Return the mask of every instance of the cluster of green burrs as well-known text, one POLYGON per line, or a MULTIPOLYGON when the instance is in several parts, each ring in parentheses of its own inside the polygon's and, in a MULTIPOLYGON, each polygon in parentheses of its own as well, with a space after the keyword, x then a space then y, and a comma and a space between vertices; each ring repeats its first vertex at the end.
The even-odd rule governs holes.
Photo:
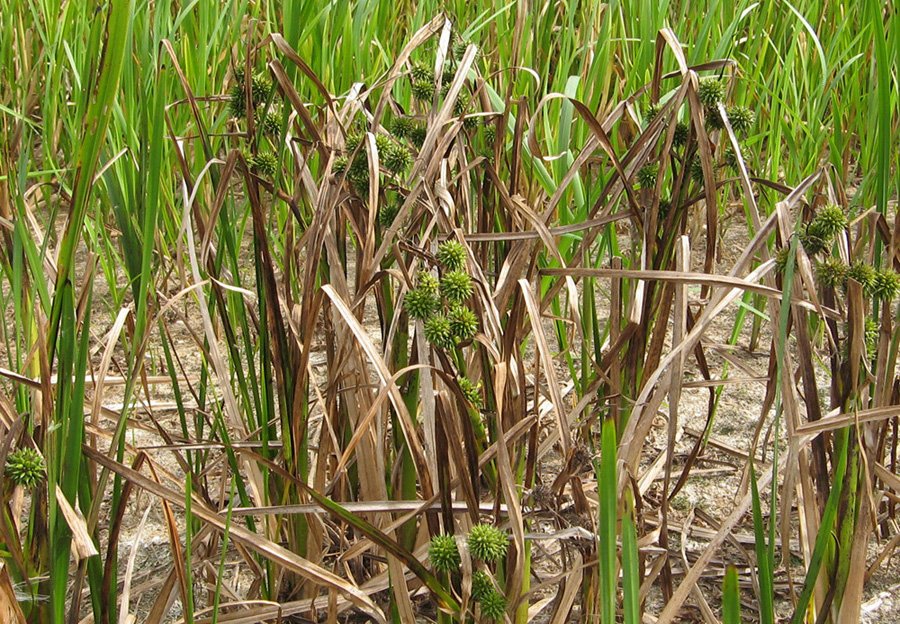
MULTIPOLYGON (((252 73, 248 85, 244 65, 240 64, 233 69, 234 78, 229 95, 229 108, 231 116, 239 121, 248 119, 248 91, 250 110, 254 123, 269 137, 274 137, 281 131, 282 109, 280 105, 269 102, 273 87, 271 79, 263 72, 252 73)), ((247 152, 245 156, 248 166, 253 173, 265 178, 273 178, 278 171, 279 161, 275 152, 268 149, 260 149, 255 155, 247 152)))
POLYGON ((440 280, 428 271, 422 271, 418 274, 416 287, 407 293, 405 301, 406 310, 410 317, 424 321, 424 333, 426 340, 436 347, 442 349, 451 349, 461 343, 472 339, 479 328, 478 318, 473 310, 466 305, 474 290, 472 279, 465 271, 466 248, 456 240, 448 240, 440 245, 437 258, 441 273, 440 280))
MULTIPOLYGON (((480 524, 473 527, 466 537, 466 544, 469 552, 473 559, 482 561, 487 565, 498 564, 507 553, 509 538, 507 533, 489 524, 480 524)), ((473 571, 471 597, 478 604, 482 616, 487 619, 501 620, 507 608, 508 601, 495 585, 490 574, 482 568, 473 571)), ((429 558, 435 570, 449 574, 457 572, 462 561, 455 536, 443 534, 434 536, 429 543, 428 552, 429 558)))
POLYGON ((4 476, 16 485, 28 489, 35 487, 44 477, 45 469, 42 457, 36 450, 28 447, 18 449, 7 456, 4 476))
MULTIPOLYGON (((344 147, 345 154, 335 160, 333 171, 337 174, 346 174, 359 195, 367 197, 370 179, 370 165, 365 143, 367 135, 357 129, 348 134, 344 147)), ((374 135, 375 148, 379 166, 396 178, 402 176, 409 168, 413 161, 413 156, 409 148, 404 145, 401 139, 405 136, 406 130, 401 126, 403 136, 380 131, 374 135)), ((395 217, 400 206, 394 201, 383 206, 382 211, 390 211, 395 217)), ((393 219, 387 215, 383 215, 379 211, 379 223, 389 225, 393 219)))

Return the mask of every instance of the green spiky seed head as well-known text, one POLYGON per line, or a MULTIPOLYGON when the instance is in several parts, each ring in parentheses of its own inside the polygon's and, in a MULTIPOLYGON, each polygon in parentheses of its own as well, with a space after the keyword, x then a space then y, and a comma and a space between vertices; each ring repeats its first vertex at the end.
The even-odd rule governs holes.
POLYGON ((377 217, 379 225, 384 228, 390 227, 398 214, 401 206, 400 202, 386 202, 380 206, 377 217))
POLYGON ((441 266, 450 271, 456 271, 462 269, 465 264, 466 256, 466 249, 462 244, 455 240, 449 239, 439 245, 436 257, 441 266))
POLYGON ((446 299, 452 303, 459 303, 470 297, 473 291, 473 286, 471 278, 468 274, 460 270, 447 272, 440 281, 440 289, 441 293, 446 299))
POLYGON ((243 88, 245 76, 245 67, 242 61, 241 63, 233 67, 233 74, 235 82, 243 88))
POLYGON ((877 348, 879 340, 880 328, 877 322, 873 319, 869 317, 866 317, 865 322, 865 331, 864 335, 867 357, 871 359, 876 355, 877 348))
POLYGON ((750 130, 755 122, 755 112, 748 107, 742 106, 733 106, 726 109, 727 115, 734 131, 738 133, 745 133, 750 130))
POLYGON ((699 157, 694 159, 691 164, 691 177, 693 181, 699 185, 704 185, 704 176, 702 162, 699 157))
POLYGON ((702 105, 707 108, 714 108, 719 102, 723 100, 726 92, 726 80, 715 77, 702 78, 699 84, 698 93, 698 97, 702 105))
POLYGON ((485 524, 480 524, 473 527, 470 531, 467 538, 467 545, 472 556, 489 563, 493 563, 498 561, 506 554, 508 547, 508 537, 506 533, 491 525, 485 524))
POLYGON ((278 160, 276 155, 271 152, 260 152, 254 157, 250 158, 249 163, 252 171, 263 177, 272 178, 278 170, 278 160))
POLYGON ((458 39, 453 45, 452 51, 453 57, 456 61, 460 61, 463 57, 469 44, 468 42, 462 39, 458 39))
POLYGON ((651 121, 659 114, 660 110, 660 105, 648 101, 643 104, 642 109, 642 114, 645 121, 649 123, 651 121))
POLYGON ((347 169, 349 162, 349 158, 346 156, 338 156, 334 161, 333 168, 333 172, 335 175, 339 175, 343 173, 347 169))
POLYGON ((264 110, 261 107, 254 112, 254 121, 263 128, 264 133, 271 135, 277 135, 281 129, 281 119, 282 115, 280 109, 276 108, 269 110, 264 110))
POLYGON ((363 135, 355 132, 349 132, 346 138, 344 148, 347 153, 352 153, 357 150, 361 143, 363 139, 363 135))
POLYGON ((272 83, 268 76, 265 73, 261 72, 254 75, 251 82, 252 99, 255 105, 266 101, 272 88, 272 83))
POLYGON ((45 470, 43 459, 36 450, 28 447, 18 449, 8 455, 4 475, 16 485, 29 489, 34 487, 43 479, 45 470))
POLYGON ((475 570, 472 575, 472 591, 471 595, 473 600, 480 602, 486 594, 496 592, 490 577, 488 573, 482 570, 475 570))
POLYGON ((833 235, 830 229, 823 223, 814 219, 806 227, 800 234, 800 240, 808 256, 812 256, 825 251, 829 248, 833 235))
POLYGON ((406 311, 411 318, 418 319, 430 319, 440 304, 435 295, 430 292, 427 289, 417 288, 406 293, 404 302, 406 311))
POLYGON ((723 119, 718 109, 709 107, 705 109, 704 113, 707 132, 711 132, 715 130, 720 130, 725 127, 723 119))
POLYGON ((433 69, 421 63, 414 63, 410 69, 410 74, 413 82, 425 82, 429 84, 429 88, 433 90, 434 78, 435 78, 433 69))
POLYGON ((775 265, 774 269, 777 274, 783 274, 786 270, 787 265, 790 257, 790 247, 782 247, 777 250, 775 254, 775 265))
POLYGON ((476 407, 480 407, 483 403, 481 393, 482 383, 474 383, 466 377, 461 377, 457 379, 461 391, 465 398, 476 407))
POLYGON ((352 184, 354 189, 359 196, 364 198, 368 196, 370 178, 366 159, 364 158, 358 158, 351 164, 348 177, 352 184))
POLYGON ((408 137, 412 131, 414 124, 411 118, 398 116, 393 118, 390 128, 391 133, 398 139, 402 139, 408 137))
POLYGON ((417 80, 412 83, 412 94, 415 99, 421 102, 430 102, 432 99, 434 91, 434 86, 433 81, 417 80))
POLYGON ((685 122, 680 122, 676 124, 673 139, 673 146, 678 147, 683 147, 687 142, 689 134, 689 125, 685 122))
POLYGON ((489 592, 485 592, 480 601, 480 607, 481 613, 484 618, 495 620, 502 620, 507 607, 507 600, 499 593, 495 590, 489 592))
POLYGON ((822 285, 831 288, 836 288, 844 286, 846 282, 849 267, 838 258, 832 256, 828 256, 821 261, 816 263, 815 269, 817 278, 822 285))
POLYGON ((873 287, 876 273, 875 269, 871 266, 862 262, 855 262, 848 270, 847 277, 857 281, 863 288, 866 293, 870 293, 873 287))
POLYGON ((379 159, 383 161, 387 153, 394 144, 393 144, 388 136, 384 134, 376 134, 375 139, 376 149, 379 155, 379 159))
MULTIPOLYGON (((453 112, 454 116, 460 116, 466 114, 470 99, 469 95, 464 92, 460 92, 454 105, 453 112)), ((467 129, 472 129, 478 126, 479 121, 477 117, 463 117, 463 127, 467 129)))
POLYGON ((871 290, 872 294, 882 301, 892 302, 900 289, 900 275, 891 269, 883 269, 876 272, 872 283, 871 290))
POLYGON ((455 70, 447 66, 442 73, 442 87, 444 86, 449 87, 455 77, 455 70))
POLYGON ((819 210, 814 219, 819 231, 830 239, 833 238, 848 227, 849 223, 848 217, 840 206, 834 205, 827 205, 819 210))
POLYGON ((413 145, 417 148, 421 148, 424 143, 427 134, 427 130, 425 126, 421 124, 414 127, 410 133, 409 138, 413 145))
POLYGON ((242 85, 236 83, 231 86, 229 97, 229 111, 232 117, 237 118, 244 118, 246 111, 246 105, 244 89, 242 85))
POLYGON ((395 144, 391 144, 384 154, 383 161, 386 168, 395 175, 399 175, 403 173, 409 168, 412 163, 412 156, 409 150, 404 146, 395 144))
POLYGON ((456 343, 449 320, 442 314, 435 314, 426 320, 424 326, 424 332, 426 340, 437 348, 449 349, 454 347, 456 343))
POLYGON ((668 215, 671 209, 671 200, 667 198, 662 198, 659 200, 658 211, 658 220, 661 221, 665 219, 668 215))
POLYGON ((636 178, 641 188, 652 188, 656 185, 659 168, 659 164, 656 162, 652 162, 644 165, 637 173, 636 178))
POLYGON ((477 316, 472 310, 464 306, 456 305, 451 308, 448 316, 454 335, 458 341, 463 342, 472 339, 479 328, 477 316))
POLYGON ((439 292, 439 279, 426 270, 420 270, 417 275, 417 288, 426 292, 430 293, 433 297, 437 297, 439 292))
POLYGON ((430 541, 428 548, 429 559, 436 570, 449 572, 459 568, 461 561, 460 555, 455 538, 451 535, 435 535, 430 541))
POLYGON ((496 137, 496 126, 492 121, 485 124, 484 130, 484 138, 485 142, 489 147, 493 147, 496 137))
MULTIPOLYGON (((736 170, 738 169, 738 160, 737 155, 732 146, 730 145, 726 147, 723 153, 723 164, 724 164, 731 169, 736 170)), ((741 159, 745 160, 743 157, 743 153, 741 153, 741 159)))

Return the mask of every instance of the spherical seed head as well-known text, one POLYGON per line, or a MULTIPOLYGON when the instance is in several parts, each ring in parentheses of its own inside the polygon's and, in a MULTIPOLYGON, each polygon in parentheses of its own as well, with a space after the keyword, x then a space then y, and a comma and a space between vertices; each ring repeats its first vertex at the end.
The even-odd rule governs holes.
POLYGON ((244 81, 245 77, 245 67, 242 61, 241 63, 233 67, 233 74, 235 82, 243 88, 244 81))
POLYGON ((412 163, 412 156, 409 150, 402 145, 392 144, 384 154, 384 166, 395 175, 403 174, 412 163))
POLYGON ((455 76, 455 70, 447 66, 442 73, 442 86, 449 86, 452 82, 455 76))
POLYGON ((472 295, 473 289, 471 278, 468 274, 460 270, 447 272, 442 278, 440 282, 440 290, 442 295, 451 303, 460 303, 472 295))
POLYGON ((471 595, 473 600, 477 601, 481 601, 485 595, 491 592, 495 592, 491 579, 488 573, 482 570, 475 570, 472 575, 472 591, 471 595))
POLYGON ((359 146, 362 141, 362 135, 358 133, 352 132, 347 135, 345 140, 345 144, 344 148, 347 153, 353 153, 359 146))
POLYGON ((265 110, 261 108, 254 111, 254 118, 257 124, 262 126, 265 133, 271 135, 276 135, 280 132, 281 126, 281 111, 277 109, 265 110))
POLYGON ((462 59, 465 53, 468 46, 468 42, 462 39, 458 39, 453 45, 453 49, 452 50, 454 59, 458 61, 462 59))
POLYGON ((488 122, 484 128, 484 136, 485 142, 488 146, 493 147, 496 137, 496 125, 492 122, 488 122))
POLYGON ((426 289, 417 288, 410 291, 406 294, 404 302, 407 313, 411 318, 418 319, 430 319, 439 306, 439 302, 435 296, 426 289))
POLYGON ((673 146, 678 147, 683 147, 687 143, 689 132, 688 124, 684 122, 680 122, 676 124, 673 140, 673 146))
POLYGON ((436 257, 441 266, 451 271, 462 269, 465 263, 466 255, 466 249, 462 244, 455 240, 450 239, 439 245, 436 257))
POLYGON ((658 115, 660 111, 660 107, 658 103, 654 104, 653 102, 645 101, 642 107, 642 113, 645 121, 649 123, 651 121, 658 115))
POLYGON ((671 209, 671 200, 667 198, 661 198, 659 202, 658 209, 658 220, 662 221, 664 219, 668 216, 668 214, 671 209))
POLYGON ((692 161, 691 166, 691 177, 694 182, 700 185, 704 184, 704 176, 701 158, 697 157, 692 161))
MULTIPOLYGON (((454 116, 465 115, 467 111, 470 100, 469 94, 461 91, 454 105, 454 116)), ((478 117, 463 117, 463 127, 467 129, 474 129, 479 123, 478 117)))
POLYGON ((480 608, 482 616, 489 619, 498 620, 502 619, 507 607, 507 600, 493 588, 490 592, 485 592, 480 601, 480 608))
POLYGON ((497 562, 506 554, 508 547, 508 537, 506 533, 497 528, 487 524, 480 524, 473 527, 470 531, 467 538, 467 543, 469 550, 473 557, 477 558, 489 563, 497 562))
POLYGON ((375 139, 376 149, 379 155, 379 159, 383 161, 387 153, 391 148, 394 145, 386 134, 376 134, 375 139))
POLYGON ((819 210, 814 219, 817 224, 817 228, 830 239, 846 229, 849 224, 849 220, 843 209, 837 205, 827 205, 819 210))
POLYGON ((368 182, 369 174, 368 159, 365 153, 359 152, 349 165, 349 176, 354 182, 358 181, 361 182, 363 181, 368 182))
POLYGON ((829 248, 833 236, 830 230, 820 222, 813 219, 800 234, 800 240, 807 254, 811 256, 823 252, 829 248))
POLYGON ((251 170, 263 177, 273 177, 277 171, 278 167, 278 160, 276 155, 271 152, 261 152, 250 159, 251 170))
POLYGON ((867 356, 871 358, 875 356, 879 340, 880 329, 878 323, 873 319, 869 317, 866 317, 865 322, 865 335, 864 333, 867 356))
POLYGON ((244 118, 246 111, 246 107, 245 94, 242 85, 235 83, 231 87, 229 95, 229 110, 232 117, 237 118, 244 118))
POLYGON ((413 122, 409 117, 393 117, 390 128, 391 133, 398 139, 402 139, 409 136, 413 128, 413 122))
POLYGON ((417 80, 412 83, 412 94, 415 99, 421 102, 430 102, 432 99, 434 91, 434 85, 433 81, 417 80))
POLYGON ((417 276, 417 288, 426 292, 430 293, 433 297, 437 297, 439 292, 439 280, 432 274, 425 270, 420 270, 417 276))
POLYGON ((474 383, 466 377, 461 377, 457 379, 461 391, 465 398, 476 407, 480 407, 483 403, 481 395, 481 383, 474 383))
POLYGON ((875 269, 871 266, 862 262, 856 262, 848 269, 847 276, 848 278, 852 278, 860 284, 865 292, 871 292, 874 282, 876 273, 875 269))
POLYGON ((37 485, 43 478, 45 469, 42 457, 36 450, 27 447, 21 448, 8 455, 4 475, 16 485, 29 489, 37 485))
POLYGON ((655 187, 658 175, 659 168, 659 164, 655 162, 651 162, 644 165, 637 173, 636 178, 641 188, 651 188, 655 187))
POLYGON ((705 119, 705 124, 708 132, 711 132, 715 130, 720 130, 724 128, 724 121, 718 109, 710 107, 705 109, 704 113, 705 119))
POLYGON ((426 320, 424 326, 424 332, 426 340, 437 348, 441 348, 448 349, 454 347, 456 343, 449 320, 442 314, 435 314, 426 320))
POLYGON ((455 538, 451 535, 435 535, 430 541, 428 548, 429 559, 436 570, 445 571, 452 571, 459 568, 461 561, 460 555, 455 538))
POLYGON ((415 126, 410 133, 409 137, 411 141, 416 148, 421 148, 423 144, 427 134, 427 130, 425 126, 420 124, 415 126))
POLYGON ((698 90, 698 97, 702 105, 707 108, 713 108, 724 98, 726 90, 726 83, 724 79, 713 77, 701 79, 698 90))
POLYGON ((735 132, 746 133, 752 127, 755 122, 755 112, 748 107, 742 106, 734 106, 726 108, 727 114, 731 124, 735 132))
POLYGON ((261 72, 254 75, 251 82, 252 99, 255 105, 265 101, 266 101, 272 88, 272 81, 263 73, 261 72))
POLYGON ((778 249, 775 255, 775 273, 782 274, 785 272, 790 255, 790 247, 783 247, 778 249))
POLYGON ((473 311, 465 306, 456 305, 451 308, 449 315, 449 319, 453 333, 457 340, 461 342, 469 340, 473 338, 479 327, 477 317, 473 311))
POLYGON ((815 269, 817 278, 822 285, 831 288, 837 288, 845 285, 847 278, 849 267, 838 258, 832 256, 828 256, 821 261, 816 263, 815 269))
POLYGON ((429 84, 429 88, 433 90, 434 80, 435 77, 433 69, 421 63, 414 63, 410 69, 410 75, 413 82, 426 82, 429 84))
MULTIPOLYGON (((738 167, 738 160, 737 155, 732 146, 730 145, 726 147, 723 153, 723 163, 728 167, 737 171, 738 167)), ((740 157, 743 161, 743 152, 740 157)))
POLYGON ((378 219, 378 224, 382 227, 387 228, 392 224, 399 212, 401 206, 399 202, 387 202, 380 206, 377 217, 378 219))
POLYGON ((349 162, 349 158, 346 156, 341 156, 336 158, 333 165, 333 171, 335 175, 341 174, 347 169, 349 162))
POLYGON ((900 275, 890 269, 883 269, 876 272, 872 283, 871 290, 872 294, 882 301, 891 302, 900 290, 900 275))

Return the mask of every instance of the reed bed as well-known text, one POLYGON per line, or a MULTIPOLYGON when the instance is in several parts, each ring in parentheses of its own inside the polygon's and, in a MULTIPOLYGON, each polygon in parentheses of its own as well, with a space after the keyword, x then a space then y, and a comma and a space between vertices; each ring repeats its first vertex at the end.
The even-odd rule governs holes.
POLYGON ((688 2, 534 3, 227 2, 0 0, 0 137, 0 217, 3 309, 0 474, 0 607, 18 622, 516 622, 858 622, 870 578, 889 564, 900 539, 898 328, 900 229, 897 224, 900 18, 882 2, 711 2, 704 14, 688 2), (722 439, 721 412, 726 396, 746 386, 763 398, 746 406, 739 447, 722 439), (683 503, 686 488, 703 494, 711 467, 720 466, 728 496, 708 492, 717 509, 683 503), (166 547, 161 565, 142 568, 151 532, 166 547), (704 391, 699 421, 683 409, 697 387, 704 391))

